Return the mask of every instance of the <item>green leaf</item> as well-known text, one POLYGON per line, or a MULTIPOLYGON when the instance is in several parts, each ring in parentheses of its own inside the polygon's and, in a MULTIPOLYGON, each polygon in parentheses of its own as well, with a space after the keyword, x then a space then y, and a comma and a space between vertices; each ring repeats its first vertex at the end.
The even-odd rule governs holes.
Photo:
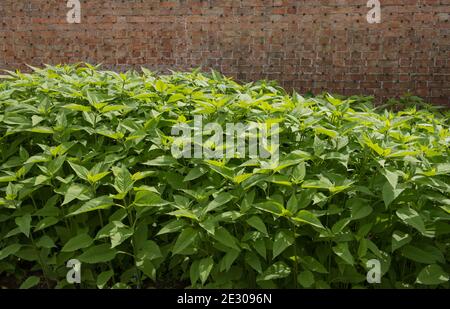
POLYGON ((216 161, 212 160, 206 160, 205 163, 214 171, 218 173, 223 176, 223 177, 228 179, 233 180, 235 175, 234 176, 234 171, 230 168, 227 167, 221 162, 216 161))
POLYGON ((185 226, 185 222, 182 220, 178 220, 178 219, 170 222, 161 228, 161 230, 155 235, 162 235, 164 234, 176 232, 183 228, 185 226))
POLYGON ((122 111, 128 108, 126 105, 107 105, 101 109, 101 112, 104 113, 115 111, 122 111))
POLYGON ((135 197, 135 199, 133 205, 140 207, 162 206, 167 204, 167 202, 162 199, 159 194, 155 193, 156 192, 149 191, 145 190, 147 191, 138 191, 135 197))
POLYGON ((262 266, 259 257, 255 253, 250 251, 246 253, 245 258, 246 263, 259 273, 261 274, 262 272, 262 266))
POLYGON ((391 252, 393 252, 398 249, 411 242, 412 238, 410 235, 397 230, 395 231, 394 231, 392 235, 392 239, 391 252))
POLYGON ((357 203, 353 205, 353 206, 351 209, 351 219, 354 220, 358 220, 366 217, 372 213, 373 209, 371 206, 357 203))
POLYGON ((163 257, 162 253, 157 243, 151 240, 147 240, 138 248, 137 257, 140 259, 147 259, 152 260, 157 259, 163 257))
POLYGON ((396 212, 397 216, 406 224, 413 227, 414 228, 424 235, 426 235, 426 230, 425 225, 422 218, 421 217, 418 212, 413 209, 406 206, 399 209, 396 212))
POLYGON ((88 106, 81 105, 77 104, 68 104, 63 106, 63 108, 64 108, 75 111, 79 111, 90 112, 91 110, 92 109, 88 106))
POLYGON ((334 253, 348 264, 353 266, 354 264, 354 259, 351 253, 350 252, 348 245, 348 243, 344 242, 346 243, 339 243, 334 247, 332 248, 334 253))
POLYGON ((322 225, 320 221, 314 214, 310 212, 305 210, 302 210, 298 212, 296 216, 292 218, 293 220, 298 222, 305 223, 318 228, 325 229, 323 225, 322 225))
POLYGON ((398 174, 387 169, 382 169, 381 172, 386 178, 387 179, 389 183, 392 188, 396 188, 398 183, 398 174))
POLYGON ((253 206, 259 209, 264 211, 269 212, 278 216, 282 216, 283 215, 285 210, 282 204, 272 200, 265 202, 256 204, 253 206))
POLYGON ((277 262, 266 269, 262 274, 258 275, 257 280, 258 281, 265 281, 279 279, 285 278, 289 276, 291 272, 291 270, 285 263, 281 262, 277 262))
POLYGON ((322 134, 330 137, 334 139, 335 138, 338 136, 338 132, 321 127, 317 127, 313 130, 315 130, 316 134, 322 134))
POLYGON ((176 94, 171 95, 168 101, 167 102, 167 103, 171 103, 184 100, 185 98, 185 96, 184 95, 179 93, 174 93, 176 94))
POLYGON ((367 239, 364 238, 360 240, 360 243, 358 249, 358 256, 361 258, 365 257, 367 253, 368 249, 369 243, 367 239))
POLYGON ((53 239, 46 235, 44 235, 36 242, 36 246, 39 248, 45 248, 49 249, 55 247, 55 243, 54 243, 53 239))
POLYGON ((125 166, 122 166, 122 168, 115 167, 111 170, 113 170, 114 177, 115 175, 114 187, 120 195, 121 194, 125 194, 129 192, 129 191, 133 189, 134 182, 132 178, 132 176, 128 170, 125 166))
POLYGON ((238 175, 233 178, 233 182, 237 184, 241 184, 242 182, 246 180, 252 176, 254 175, 250 173, 245 173, 247 174, 242 174, 238 175))
POLYGON ((176 241, 172 250, 173 255, 177 254, 181 254, 181 252, 191 245, 195 240, 198 234, 198 232, 192 228, 186 228, 181 232, 176 241))
POLYGON ((204 285, 214 265, 214 262, 212 258, 210 257, 208 257, 201 260, 200 261, 198 266, 199 276, 200 279, 203 285, 204 285))
POLYGON ((35 133, 48 134, 53 134, 54 132, 52 128, 48 127, 33 127, 35 128, 27 129, 27 131, 35 133))
POLYGON ((411 260, 419 263, 430 264, 434 264, 438 262, 444 262, 444 260, 441 255, 437 255, 431 251, 428 250, 424 248, 423 249, 415 246, 410 245, 406 245, 400 249, 403 256, 411 260))
POLYGON ((78 257, 78 258, 81 262, 90 264, 103 263, 113 260, 118 252, 116 250, 112 249, 111 248, 109 244, 101 244, 103 245, 99 245, 92 247, 88 248, 85 252, 78 257))
POLYGON ((156 280, 156 268, 152 262, 148 259, 144 259, 136 262, 136 265, 144 274, 155 282, 156 280))
POLYGON ((275 237, 273 245, 273 259, 274 259, 286 249, 294 243, 294 237, 289 233, 285 231, 279 231, 275 236, 275 237))
POLYGON ((20 285, 19 289, 29 289, 39 284, 40 280, 40 278, 36 276, 30 276, 20 285))
MULTIPOLYGON (((245 177, 247 178, 242 182, 242 188, 243 186, 244 190, 248 190, 252 187, 258 184, 263 183, 264 183, 265 180, 267 180, 267 175, 261 174, 256 174, 249 177, 245 177)), ((229 172, 232 173, 232 172, 233 171, 229 172)))
POLYGON ((107 270, 109 271, 105 271, 99 274, 97 278, 96 284, 99 289, 103 289, 108 282, 113 276, 114 274, 113 270, 107 270))
POLYGON ((339 220, 338 220, 333 226, 331 230, 333 234, 337 234, 341 233, 344 229, 351 221, 351 219, 349 218, 344 218, 339 220))
POLYGON ((111 222, 109 223, 100 229, 100 231, 98 231, 96 237, 95 235, 95 239, 100 239, 104 238, 109 237, 110 232, 116 227, 116 224, 113 222, 111 222))
MULTIPOLYGON (((172 212, 169 212, 168 215, 176 216, 178 218, 183 217, 191 219, 197 221, 199 221, 199 218, 191 211, 184 209, 180 209, 172 212)), ((205 221, 201 223, 204 224, 208 221, 205 221)))
POLYGON ((221 193, 212 201, 208 204, 203 212, 206 213, 215 209, 227 203, 233 199, 233 195, 230 194, 226 192, 222 192, 224 193, 221 193))
POLYGON ((91 246, 93 242, 93 239, 87 234, 80 234, 67 241, 67 242, 61 250, 63 252, 71 252, 91 246))
POLYGON ((372 142, 367 136, 364 136, 364 141, 365 145, 366 145, 376 152, 379 156, 384 156, 389 154, 391 152, 388 150, 386 150, 381 147, 376 143, 372 142))
POLYGON ((25 214, 25 215, 21 217, 17 217, 15 220, 15 222, 17 225, 21 233, 25 234, 28 238, 29 237, 31 224, 32 219, 30 214, 25 214))
POLYGON ((445 283, 449 281, 449 276, 439 265, 433 264, 434 265, 429 265, 422 269, 417 278, 416 282, 420 284, 427 285, 437 285, 445 283))
POLYGON ((299 209, 298 205, 298 201, 295 194, 292 194, 292 195, 287 204, 287 209, 290 213, 295 214, 299 209))
POLYGON ((150 166, 165 167, 170 166, 174 166, 178 164, 177 160, 171 156, 161 156, 157 158, 146 162, 141 164, 150 166))
POLYGON ((200 260, 196 260, 191 264, 190 271, 190 276, 191 284, 193 285, 198 281, 200 273, 199 268, 199 266, 200 260))
POLYGON ((21 249, 22 245, 18 244, 12 244, 0 250, 0 261, 17 252, 21 249))
MULTIPOLYGON (((35 163, 49 162, 52 158, 51 156, 47 155, 36 155, 26 159, 28 160, 24 162, 24 164, 35 163)), ((1 183, 1 179, 0 181, 1 183)))
POLYGON ((315 272, 323 274, 327 274, 328 272, 324 266, 318 261, 313 257, 309 256, 301 256, 300 259, 300 263, 306 268, 313 272, 315 272))
POLYGON ((90 200, 75 211, 70 213, 68 216, 74 216, 80 214, 94 211, 98 210, 107 209, 114 205, 113 199, 107 196, 100 196, 100 197, 90 200))
POLYGON ((111 173, 109 172, 103 172, 95 174, 91 174, 90 171, 87 175, 87 178, 90 183, 94 184, 98 182, 105 177, 111 173))
POLYGON ((85 201, 91 198, 91 196, 89 193, 89 187, 80 184, 74 183, 70 185, 70 186, 67 190, 64 195, 64 200, 62 204, 63 205, 65 205, 71 202, 76 199, 83 201, 85 201))
POLYGON ((78 165, 72 162, 68 162, 69 164, 75 172, 79 178, 80 178, 87 181, 88 180, 88 176, 89 172, 85 167, 78 165))
POLYGON ((59 221, 59 219, 55 217, 46 217, 37 223, 35 228, 34 231, 35 232, 42 230, 43 230, 58 223, 59 221))
POLYGON ((305 288, 308 288, 312 287, 315 281, 313 273, 307 270, 300 272, 300 273, 297 278, 298 283, 305 288))
POLYGON ((253 216, 246 221, 248 224, 256 229, 266 235, 268 234, 266 227, 263 221, 260 217, 256 216, 253 216))
POLYGON ((266 258, 266 251, 267 251, 265 242, 263 239, 259 239, 255 241, 252 244, 258 254, 260 254, 265 260, 266 258))
POLYGON ((164 92, 168 87, 168 85, 163 81, 159 79, 159 80, 156 81, 155 85, 155 89, 159 92, 164 92))
POLYGON ((292 176, 295 182, 299 183, 300 182, 305 178, 306 172, 306 164, 303 162, 302 162, 293 169, 292 176))
POLYGON ((220 227, 216 229, 213 237, 219 242, 224 245, 233 249, 240 251, 239 247, 237 245, 237 239, 228 232, 229 231, 222 227, 220 227))
POLYGON ((66 158, 65 154, 64 156, 60 156, 53 160, 49 162, 48 166, 47 167, 48 172, 50 175, 54 175, 59 171, 66 159, 66 158))
POLYGON ((189 172, 183 180, 184 182, 188 182, 196 179, 200 177, 206 173, 207 171, 205 168, 201 167, 197 167, 193 169, 189 171, 189 172))
POLYGON ((387 208, 404 190, 405 189, 400 188, 393 188, 389 182, 386 182, 383 187, 382 192, 383 200, 387 208))
POLYGON ((144 179, 144 178, 153 177, 157 176, 159 174, 155 171, 141 171, 134 173, 132 176, 132 180, 134 181, 138 181, 144 179))
POLYGON ((1 176, 0 179, 0 183, 8 182, 12 182, 17 180, 17 177, 15 176, 1 176))
POLYGON ((326 189, 328 190, 333 187, 333 184, 327 179, 324 178, 320 180, 307 180, 302 184, 302 188, 311 189, 326 189))
POLYGON ((288 177, 284 175, 271 175, 266 178, 266 181, 280 185, 291 186, 292 186, 292 183, 290 182, 288 177))
POLYGON ((133 229, 123 224, 122 222, 118 221, 114 221, 112 222, 114 226, 109 232, 109 236, 111 241, 111 248, 114 248, 118 246, 133 235, 134 232, 133 229))
POLYGON ((218 269, 222 272, 228 272, 235 261, 238 257, 240 253, 239 251, 230 249, 222 259, 220 263, 220 269, 218 269))

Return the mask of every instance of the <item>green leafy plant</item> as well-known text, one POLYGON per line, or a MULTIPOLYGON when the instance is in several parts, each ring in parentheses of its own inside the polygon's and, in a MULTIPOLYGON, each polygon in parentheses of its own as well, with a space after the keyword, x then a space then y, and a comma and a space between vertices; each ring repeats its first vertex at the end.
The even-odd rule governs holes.
POLYGON ((120 73, 105 71, 87 64, 34 68, 31 74, 11 72, 0 79, 0 277, 13 276, 22 288, 40 287, 73 288, 66 280, 68 260, 77 259, 82 263, 81 286, 88 288, 185 287, 202 288, 372 288, 449 287, 450 206, 449 115, 447 111, 412 105, 398 110, 373 107, 371 97, 338 98, 327 94, 305 98, 296 93, 289 95, 274 83, 263 81, 241 85, 217 73, 205 74, 198 71, 157 75, 149 71, 120 73), (171 155, 171 128, 178 123, 191 123, 194 115, 203 115, 208 121, 222 124, 253 121, 280 124, 280 160, 276 163, 261 159, 229 158, 222 160, 175 158, 171 155), (380 260, 382 276, 380 285, 366 283, 367 260, 380 260))

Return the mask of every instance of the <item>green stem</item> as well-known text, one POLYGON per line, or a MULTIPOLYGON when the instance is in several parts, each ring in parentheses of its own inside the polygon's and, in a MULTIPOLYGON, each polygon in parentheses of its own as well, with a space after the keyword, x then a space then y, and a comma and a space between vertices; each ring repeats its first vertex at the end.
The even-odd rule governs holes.
POLYGON ((46 282, 47 288, 51 288, 50 287, 49 281, 46 269, 44 266, 44 264, 40 253, 42 253, 38 249, 35 243, 32 233, 30 233, 30 238, 33 246, 37 252, 38 258, 38 262, 42 270, 43 274, 44 277, 46 282))
MULTIPOLYGON (((328 280, 331 281, 331 262, 332 254, 329 254, 328 257, 328 280)), ((326 219, 326 225, 328 229, 329 223, 329 214, 327 210, 326 219)), ((332 243, 333 242, 329 241, 328 242, 330 249, 329 253, 330 252, 334 252, 332 250, 332 243)))
POLYGON ((103 228, 104 226, 103 217, 101 211, 102 210, 98 210, 99 219, 101 227, 103 228))
POLYGON ((294 285, 296 289, 298 288, 298 284, 297 280, 298 274, 298 262, 297 257, 298 259, 297 253, 296 234, 296 228, 295 223, 294 223, 290 221, 291 226, 292 226, 293 231, 294 245, 293 243, 294 249, 294 285))
POLYGON ((134 230, 136 222, 137 219, 133 220, 132 216, 132 212, 129 210, 129 206, 125 197, 124 201, 130 226, 131 227, 133 228, 133 235, 131 241, 131 243, 133 251, 133 259, 137 278, 138 284, 138 288, 142 288, 142 282, 140 272, 136 264, 136 258, 137 254, 136 245, 135 247, 136 240, 134 230))

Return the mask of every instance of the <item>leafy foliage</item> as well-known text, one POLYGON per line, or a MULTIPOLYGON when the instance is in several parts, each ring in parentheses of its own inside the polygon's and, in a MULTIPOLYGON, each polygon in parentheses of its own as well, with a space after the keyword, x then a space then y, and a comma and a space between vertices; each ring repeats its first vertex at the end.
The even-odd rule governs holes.
POLYGON ((160 76, 148 71, 120 73, 99 70, 89 65, 35 68, 33 73, 9 72, 0 83, 0 274, 14 274, 25 289, 45 283, 59 288, 70 287, 66 280, 66 262, 75 258, 82 262, 82 286, 94 288, 164 286, 223 288, 279 288, 411 287, 424 286, 449 288, 450 177, 448 112, 410 106, 397 111, 373 107, 369 97, 336 98, 328 94, 306 99, 296 93, 289 95, 275 84, 264 81, 241 85, 214 72, 207 76, 197 71, 160 76), (170 150, 173 139, 170 132, 173 125, 192 122, 193 116, 199 114, 219 124, 254 121, 280 124, 280 160, 276 163, 261 159, 231 158, 225 160, 175 159, 170 150), (380 259, 383 276, 381 285, 366 284, 367 261, 371 259, 380 259))

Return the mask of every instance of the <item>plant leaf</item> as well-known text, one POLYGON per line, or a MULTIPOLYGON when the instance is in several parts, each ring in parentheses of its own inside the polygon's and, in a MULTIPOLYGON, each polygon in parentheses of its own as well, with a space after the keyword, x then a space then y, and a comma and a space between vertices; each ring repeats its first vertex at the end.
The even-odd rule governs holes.
POLYGON ((273 259, 283 252, 283 251, 294 243, 294 237, 289 233, 285 231, 279 231, 276 235, 274 240, 273 247, 273 259))
POLYGON ((198 234, 198 233, 195 229, 191 228, 186 228, 181 232, 176 241, 173 248, 172 247, 172 252, 174 255, 177 254, 181 254, 181 252, 192 244, 195 240, 198 234))
POLYGON ((93 239, 87 234, 80 234, 76 236, 67 241, 63 248, 60 250, 63 252, 71 252, 88 247, 90 247, 93 243, 93 239))
POLYGON ((348 243, 344 242, 346 243, 339 243, 334 247, 332 248, 334 253, 344 261, 348 264, 353 266, 354 264, 354 259, 351 253, 350 252, 348 245, 348 243))
POLYGON ((30 276, 21 284, 19 288, 22 289, 29 289, 39 284, 40 280, 40 278, 36 276, 30 276))
POLYGON ((295 221, 308 224, 315 227, 319 228, 324 229, 324 227, 320 221, 314 214, 310 212, 305 210, 302 210, 298 212, 296 216, 292 218, 295 221))
POLYGON ((423 268, 420 272, 417 278, 416 282, 420 284, 429 285, 438 285, 449 281, 449 275, 438 265, 434 264, 426 266, 424 269, 423 268))
POLYGON ((204 285, 214 265, 214 262, 212 258, 210 257, 208 257, 201 260, 200 261, 198 266, 199 276, 200 279, 203 285, 204 285))
POLYGON ((103 245, 99 245, 92 247, 88 248, 85 252, 78 257, 78 258, 81 262, 90 264, 103 263, 113 260, 118 252, 116 250, 112 249, 111 248, 109 244, 101 244, 103 245))
POLYGON ((99 197, 91 200, 84 204, 79 208, 75 211, 70 213, 68 216, 73 216, 84 213, 91 212, 97 210, 107 209, 114 205, 113 199, 107 196, 101 196, 99 197))

